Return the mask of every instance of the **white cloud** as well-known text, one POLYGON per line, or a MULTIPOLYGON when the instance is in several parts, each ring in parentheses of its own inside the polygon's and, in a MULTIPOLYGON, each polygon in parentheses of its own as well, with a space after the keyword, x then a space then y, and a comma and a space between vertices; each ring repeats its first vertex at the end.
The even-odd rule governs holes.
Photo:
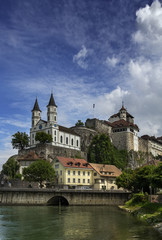
POLYGON ((29 121, 28 123, 24 118, 24 121, 22 121, 15 119, 11 118, 13 119, 4 118, 0 117, 0 121, 1 125, 7 125, 5 124, 15 126, 21 128, 25 128, 30 127, 29 121))
POLYGON ((112 58, 108 57, 106 59, 106 64, 109 66, 114 67, 119 63, 119 59, 117 57, 113 56, 112 58))
POLYGON ((161 79, 162 73, 162 59, 161 55, 162 47, 162 7, 160 2, 157 0, 152 3, 152 4, 140 9, 136 12, 137 30, 133 35, 133 39, 138 45, 138 51, 136 52, 138 56, 134 59, 130 59, 128 66, 129 78, 128 76, 127 82, 128 90, 130 95, 125 97, 128 104, 129 109, 136 113, 135 117, 135 121, 139 124, 141 134, 158 135, 162 135, 161 123, 162 115, 162 111, 161 107, 162 97, 161 91, 162 87, 162 83, 161 79))
POLYGON ((83 45, 81 50, 75 55, 73 57, 73 62, 78 64, 81 68, 85 69, 89 66, 88 65, 86 61, 86 57, 87 58, 89 52, 85 46, 83 45))
POLYGON ((161 56, 162 46, 162 8, 161 3, 157 0, 155 0, 150 7, 148 4, 145 8, 140 8, 136 13, 137 18, 136 18, 138 26, 138 30, 137 31, 133 36, 134 41, 140 44, 141 49, 145 50, 147 53, 151 53, 159 55, 160 54, 161 56))

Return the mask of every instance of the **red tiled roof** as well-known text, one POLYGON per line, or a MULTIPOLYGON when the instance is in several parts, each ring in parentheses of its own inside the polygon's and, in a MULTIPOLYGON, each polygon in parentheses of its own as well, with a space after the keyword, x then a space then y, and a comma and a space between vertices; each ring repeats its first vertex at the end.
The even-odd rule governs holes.
POLYGON ((89 165, 89 164, 85 159, 71 158, 67 158, 58 156, 56 157, 59 161, 64 167, 75 168, 83 168, 88 169, 86 168, 91 169, 93 168, 89 165))
POLYGON ((112 123, 111 124, 113 128, 122 127, 129 127, 136 128, 139 132, 139 129, 137 125, 126 121, 123 119, 116 121, 112 123))
POLYGON ((153 141, 158 143, 161 144, 161 141, 162 137, 155 138, 157 137, 154 136, 144 135, 140 137, 143 139, 153 141))
POLYGON ((100 176, 105 177, 116 177, 120 176, 122 172, 121 171, 121 170, 119 169, 114 165, 97 164, 95 164, 97 163, 89 163, 90 165, 100 176))
MULTIPOLYGON (((119 117, 120 117, 120 112, 119 112, 115 114, 114 113, 111 117, 110 115, 110 118, 119 117)), ((129 117, 134 118, 130 113, 126 112, 126 117, 129 117)))

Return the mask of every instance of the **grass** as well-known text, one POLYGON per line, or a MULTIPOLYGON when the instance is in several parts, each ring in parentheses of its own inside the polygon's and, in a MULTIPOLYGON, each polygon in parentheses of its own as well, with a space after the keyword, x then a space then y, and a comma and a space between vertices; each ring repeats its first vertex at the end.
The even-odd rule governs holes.
POLYGON ((162 204, 160 203, 154 203, 148 202, 147 195, 141 194, 135 194, 132 199, 131 199, 127 202, 126 202, 125 206, 122 207, 134 215, 138 217, 140 219, 151 224, 159 223, 162 222, 162 204))

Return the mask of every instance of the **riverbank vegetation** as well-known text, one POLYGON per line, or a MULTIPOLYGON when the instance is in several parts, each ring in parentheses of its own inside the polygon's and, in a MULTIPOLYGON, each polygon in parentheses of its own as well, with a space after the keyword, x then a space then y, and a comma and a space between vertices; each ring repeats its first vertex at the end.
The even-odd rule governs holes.
MULTIPOLYGON (((148 194, 138 193, 139 194, 134 194, 132 198, 127 202, 126 202, 124 206, 120 207, 132 213, 131 214, 135 216, 141 220, 146 222, 152 225, 156 225, 158 223, 162 223, 162 204, 160 203, 155 203, 157 202, 152 203, 148 201, 148 194)), ((162 224, 158 226, 162 228, 162 224)), ((162 232, 162 229, 161 230, 162 232)))
POLYGON ((161 187, 162 185, 162 163, 160 163, 156 166, 152 165, 148 165, 138 168, 134 170, 128 169, 124 170, 120 176, 116 178, 116 183, 119 189, 121 186, 122 188, 127 189, 133 192, 140 192, 140 191, 149 193, 151 194, 157 191, 157 189, 161 187))

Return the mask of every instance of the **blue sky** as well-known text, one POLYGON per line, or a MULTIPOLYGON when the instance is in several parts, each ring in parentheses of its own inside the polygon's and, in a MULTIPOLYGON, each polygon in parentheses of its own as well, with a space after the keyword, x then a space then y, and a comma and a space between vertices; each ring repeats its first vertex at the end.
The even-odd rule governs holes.
POLYGON ((146 134, 158 136, 162 136, 162 109, 161 105, 162 99, 162 7, 162 0, 151 1, 147 0, 46 0, 0 0, 0 85, 0 166, 4 163, 10 155, 18 152, 13 150, 11 144, 11 135, 18 131, 29 133, 31 122, 31 112, 36 96, 42 112, 42 119, 46 120, 46 109, 52 89, 58 109, 58 123, 68 127, 74 125, 78 119, 85 120, 93 117, 93 104, 95 104, 95 117, 101 119, 107 119, 119 110, 123 101, 127 109, 134 117, 140 129, 139 135, 146 134))

